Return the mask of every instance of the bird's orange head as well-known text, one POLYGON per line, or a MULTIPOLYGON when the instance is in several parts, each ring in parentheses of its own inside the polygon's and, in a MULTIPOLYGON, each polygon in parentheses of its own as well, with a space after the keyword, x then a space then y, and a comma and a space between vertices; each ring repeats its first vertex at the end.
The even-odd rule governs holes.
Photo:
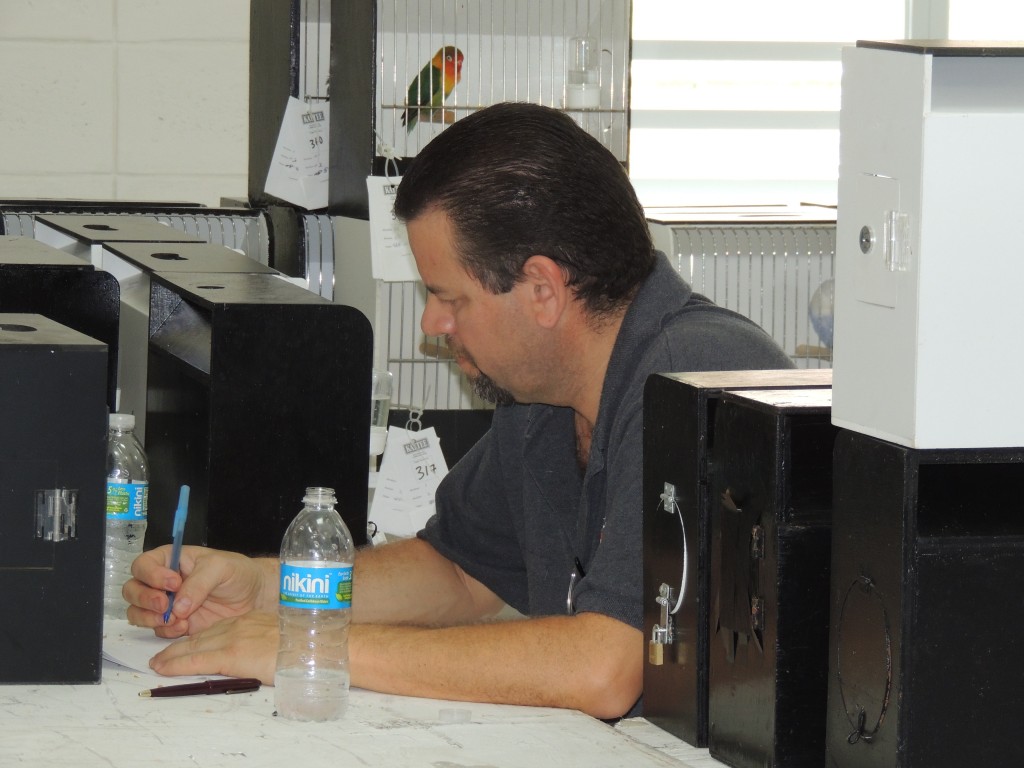
POLYGON ((442 46, 435 55, 432 60, 432 65, 443 72, 443 79, 447 90, 454 86, 461 78, 461 70, 464 58, 463 54, 456 46, 442 46))

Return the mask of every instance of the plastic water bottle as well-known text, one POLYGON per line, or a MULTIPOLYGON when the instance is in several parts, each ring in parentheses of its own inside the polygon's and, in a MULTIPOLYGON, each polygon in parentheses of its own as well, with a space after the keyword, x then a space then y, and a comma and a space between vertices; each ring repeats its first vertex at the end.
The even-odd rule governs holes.
POLYGON ((312 487, 306 490, 303 508, 289 526, 284 536, 280 554, 281 575, 279 612, 280 640, 275 677, 275 704, 278 716, 295 720, 323 721, 341 718, 347 709, 349 686, 348 646, 352 591, 352 567, 355 551, 350 533, 335 508, 336 499, 332 488, 312 487))
POLYGON ((136 556, 142 552, 148 513, 149 465, 142 446, 134 432, 135 418, 132 414, 110 414, 107 444, 106 529, 104 609, 105 616, 113 618, 125 618, 127 605, 122 596, 122 586, 131 576, 131 565, 136 556))

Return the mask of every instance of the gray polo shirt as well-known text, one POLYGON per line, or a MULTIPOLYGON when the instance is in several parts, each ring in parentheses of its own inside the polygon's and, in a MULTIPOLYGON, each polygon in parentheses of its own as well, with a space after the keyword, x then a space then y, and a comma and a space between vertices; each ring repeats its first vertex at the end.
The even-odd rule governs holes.
POLYGON ((642 395, 646 379, 651 373, 792 368, 791 360, 762 329, 742 316, 715 305, 692 291, 660 253, 656 268, 646 280, 624 317, 608 366, 585 474, 576 461, 573 410, 545 405, 516 405, 496 408, 490 430, 451 470, 436 491, 436 513, 418 535, 523 614, 537 616, 566 613, 566 598, 576 558, 586 572, 574 591, 575 612, 600 612, 642 630, 642 476, 643 430, 642 395))

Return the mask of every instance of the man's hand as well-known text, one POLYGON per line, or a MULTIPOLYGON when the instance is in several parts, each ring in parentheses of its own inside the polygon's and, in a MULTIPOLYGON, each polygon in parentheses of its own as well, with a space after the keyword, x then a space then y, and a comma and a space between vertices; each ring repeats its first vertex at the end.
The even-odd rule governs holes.
POLYGON ((198 675, 217 674, 235 677, 258 677, 264 684, 273 685, 279 639, 278 617, 274 612, 253 611, 244 615, 224 619, 208 628, 172 643, 150 659, 150 667, 160 675, 198 675))
POLYGON ((252 559, 239 554, 192 546, 183 547, 180 559, 180 573, 169 569, 171 546, 163 546, 142 554, 132 563, 133 578, 124 585, 122 592, 129 604, 127 616, 130 623, 137 626, 154 628, 155 634, 169 639, 202 632, 223 619, 240 616, 251 611, 269 611, 276 607, 277 584, 277 559, 252 559), (172 615, 166 625, 162 619, 168 605, 167 592, 176 592, 172 615))

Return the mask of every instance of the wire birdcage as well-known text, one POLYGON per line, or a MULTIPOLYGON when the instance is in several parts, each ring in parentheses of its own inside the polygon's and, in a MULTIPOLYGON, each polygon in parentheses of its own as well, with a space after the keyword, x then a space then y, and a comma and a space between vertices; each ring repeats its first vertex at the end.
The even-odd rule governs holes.
POLYGON ((494 0, 485 3, 462 0, 378 0, 376 101, 378 142, 400 156, 413 156, 444 126, 478 109, 502 101, 532 102, 566 110, 582 127, 604 143, 621 161, 626 162, 628 138, 628 86, 631 0, 494 0), (424 70, 433 86, 440 86, 429 64, 437 52, 457 53, 460 59, 459 77, 449 93, 429 110, 416 110, 417 120, 410 120, 410 108, 418 103, 417 89, 409 87, 424 70))
POLYGON ((831 368, 831 291, 836 245, 835 211, 816 207, 767 207, 757 210, 648 210, 657 244, 667 253, 674 267, 695 290, 722 306, 744 315, 765 329, 800 368, 831 368))

